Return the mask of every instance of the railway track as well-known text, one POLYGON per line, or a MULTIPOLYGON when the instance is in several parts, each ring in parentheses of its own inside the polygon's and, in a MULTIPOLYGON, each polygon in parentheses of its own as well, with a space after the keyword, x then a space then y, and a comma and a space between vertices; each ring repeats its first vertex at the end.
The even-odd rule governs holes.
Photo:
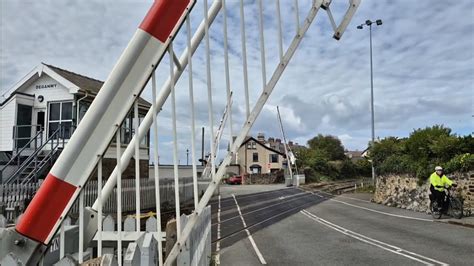
MULTIPOLYGON (((221 241, 221 249, 229 246, 235 242, 246 236, 246 229, 252 233, 281 220, 289 216, 313 205, 321 202, 325 200, 320 198, 315 197, 310 193, 295 189, 299 193, 288 193, 282 197, 280 193, 272 193, 274 196, 272 200, 256 205, 249 204, 241 206, 242 214, 236 213, 225 219, 221 219, 220 224, 222 230, 219 238, 213 238, 211 242, 214 244, 221 241), (239 219, 245 217, 246 224, 245 227, 239 219)), ((214 226, 218 226, 217 221, 211 225, 214 226)))
POLYGON ((350 180, 323 182, 313 184, 309 184, 302 187, 307 188, 313 190, 315 189, 318 190, 333 194, 340 194, 354 191, 357 187, 371 185, 373 180, 369 179, 350 179, 350 180))

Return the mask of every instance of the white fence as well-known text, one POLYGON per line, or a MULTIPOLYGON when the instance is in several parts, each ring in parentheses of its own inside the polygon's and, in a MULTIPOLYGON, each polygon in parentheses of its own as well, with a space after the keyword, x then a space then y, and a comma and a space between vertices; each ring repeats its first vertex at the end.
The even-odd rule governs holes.
MULTIPOLYGON (((211 207, 207 206, 203 211, 199 217, 197 222, 190 234, 189 238, 185 241, 181 252, 177 258, 177 265, 210 265, 211 259, 211 207)), ((186 215, 181 215, 181 231, 188 221, 189 217, 186 215)))
MULTIPOLYGON (((23 184, 14 184, 0 185, 0 214, 6 219, 7 223, 12 224, 24 210, 42 183, 41 181, 37 183, 23 184)), ((141 213, 149 211, 154 211, 156 206, 155 183, 153 179, 139 179, 140 198, 141 213)), ((122 213, 136 213, 136 205, 135 179, 124 179, 122 182, 122 213)), ((173 208, 175 202, 174 179, 160 179, 160 195, 161 203, 169 208, 173 208)), ((192 205, 194 196, 193 189, 193 182, 192 177, 179 178, 179 192, 180 198, 179 200, 182 205, 192 205)), ((98 185, 98 180, 90 180, 83 190, 84 196, 84 206, 91 206, 97 197, 98 185)), ((117 205, 116 196, 117 190, 115 187, 109 199, 104 202, 103 209, 104 214, 112 214, 117 212, 117 205)), ((198 179, 198 193, 202 195, 209 184, 212 180, 198 179)), ((75 202, 69 213, 71 217, 77 218, 79 214, 79 203, 75 202)))

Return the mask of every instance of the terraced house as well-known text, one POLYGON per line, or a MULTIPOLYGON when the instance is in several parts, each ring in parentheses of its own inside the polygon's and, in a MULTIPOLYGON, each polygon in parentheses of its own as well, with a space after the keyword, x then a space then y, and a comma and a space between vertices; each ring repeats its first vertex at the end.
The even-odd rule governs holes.
MULTIPOLYGON (((272 173, 287 168, 287 162, 284 149, 284 143, 278 138, 269 137, 268 139, 265 139, 265 135, 260 132, 256 138, 249 136, 245 140, 240 147, 234 160, 239 167, 241 174, 264 173, 272 173)), ((298 145, 290 141, 288 144, 291 147, 298 145)))

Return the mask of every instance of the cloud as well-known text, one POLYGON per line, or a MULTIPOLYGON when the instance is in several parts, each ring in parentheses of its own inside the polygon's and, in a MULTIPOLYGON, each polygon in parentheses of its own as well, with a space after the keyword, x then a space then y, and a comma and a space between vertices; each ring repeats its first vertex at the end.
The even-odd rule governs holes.
MULTIPOLYGON (((371 135, 369 35, 368 28, 359 31, 355 26, 369 19, 383 19, 383 25, 373 27, 373 49, 375 120, 376 136, 407 136, 412 129, 438 124, 445 124, 458 134, 468 134, 473 131, 474 47, 474 21, 472 17, 474 2, 469 0, 455 1, 448 5, 441 1, 382 0, 378 1, 363 1, 341 41, 332 40, 331 26, 323 10, 316 18, 251 130, 251 134, 262 132, 277 137, 281 135, 276 114, 276 106, 280 107, 284 127, 288 138, 303 143, 319 133, 339 136, 348 149, 364 149, 371 135)), ((0 4, 1 23, 0 28, 0 89, 5 92, 41 61, 102 80, 106 78, 153 1, 112 0, 71 1, 51 0, 39 2, 31 1, 3 0, 0 4)), ((230 81, 233 98, 233 123, 234 135, 246 120, 242 59, 239 1, 227 1, 230 81)), ((223 14, 220 12, 210 30, 212 103, 215 129, 218 125, 226 104, 226 82, 223 47, 223 14)), ((250 105, 254 105, 262 90, 258 1, 245 0, 245 19, 250 105)), ((206 147, 210 146, 205 42, 202 42, 193 58, 193 68, 197 139, 200 144, 200 127, 206 127, 206 147)), ((186 149, 190 149, 190 112, 187 69, 176 86, 178 146, 180 162, 186 159, 186 149)), ((266 81, 270 80, 279 60, 279 47, 276 8, 276 1, 264 5, 266 81)), ((172 161, 171 106, 168 100, 159 116, 160 126, 160 150, 165 151, 159 159, 166 164, 172 161)), ((281 0, 283 48, 287 49, 295 33, 294 0, 281 0)), ((169 71, 169 61, 166 56, 157 70, 158 89, 167 78, 169 71)), ((175 54, 180 55, 186 47, 186 31, 184 26, 174 41, 175 54)), ((203 12, 202 1, 198 1, 191 15, 193 33, 201 21, 203 12)), ((347 7, 347 1, 331 1, 334 16, 338 21, 347 7)), ((301 0, 299 6, 300 24, 309 10, 310 0, 301 0)), ((220 154, 225 153, 225 142, 231 138, 227 127, 223 135, 220 154)), ((143 93, 144 98, 151 100, 150 85, 143 93)))

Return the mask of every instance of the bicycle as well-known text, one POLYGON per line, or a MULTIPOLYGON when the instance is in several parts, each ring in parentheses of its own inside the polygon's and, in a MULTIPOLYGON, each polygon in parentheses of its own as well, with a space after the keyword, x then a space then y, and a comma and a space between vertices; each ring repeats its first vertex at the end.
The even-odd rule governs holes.
MULTIPOLYGON (((457 219, 461 219, 463 215, 463 205, 462 201, 458 198, 451 195, 451 189, 455 186, 451 186, 444 191, 448 191, 445 193, 445 197, 443 201, 443 206, 438 206, 438 202, 432 198, 432 194, 430 194, 430 208, 432 216, 436 219, 440 219, 443 214, 453 217, 457 219)), ((436 186, 436 188, 445 188, 442 186, 436 186)))

